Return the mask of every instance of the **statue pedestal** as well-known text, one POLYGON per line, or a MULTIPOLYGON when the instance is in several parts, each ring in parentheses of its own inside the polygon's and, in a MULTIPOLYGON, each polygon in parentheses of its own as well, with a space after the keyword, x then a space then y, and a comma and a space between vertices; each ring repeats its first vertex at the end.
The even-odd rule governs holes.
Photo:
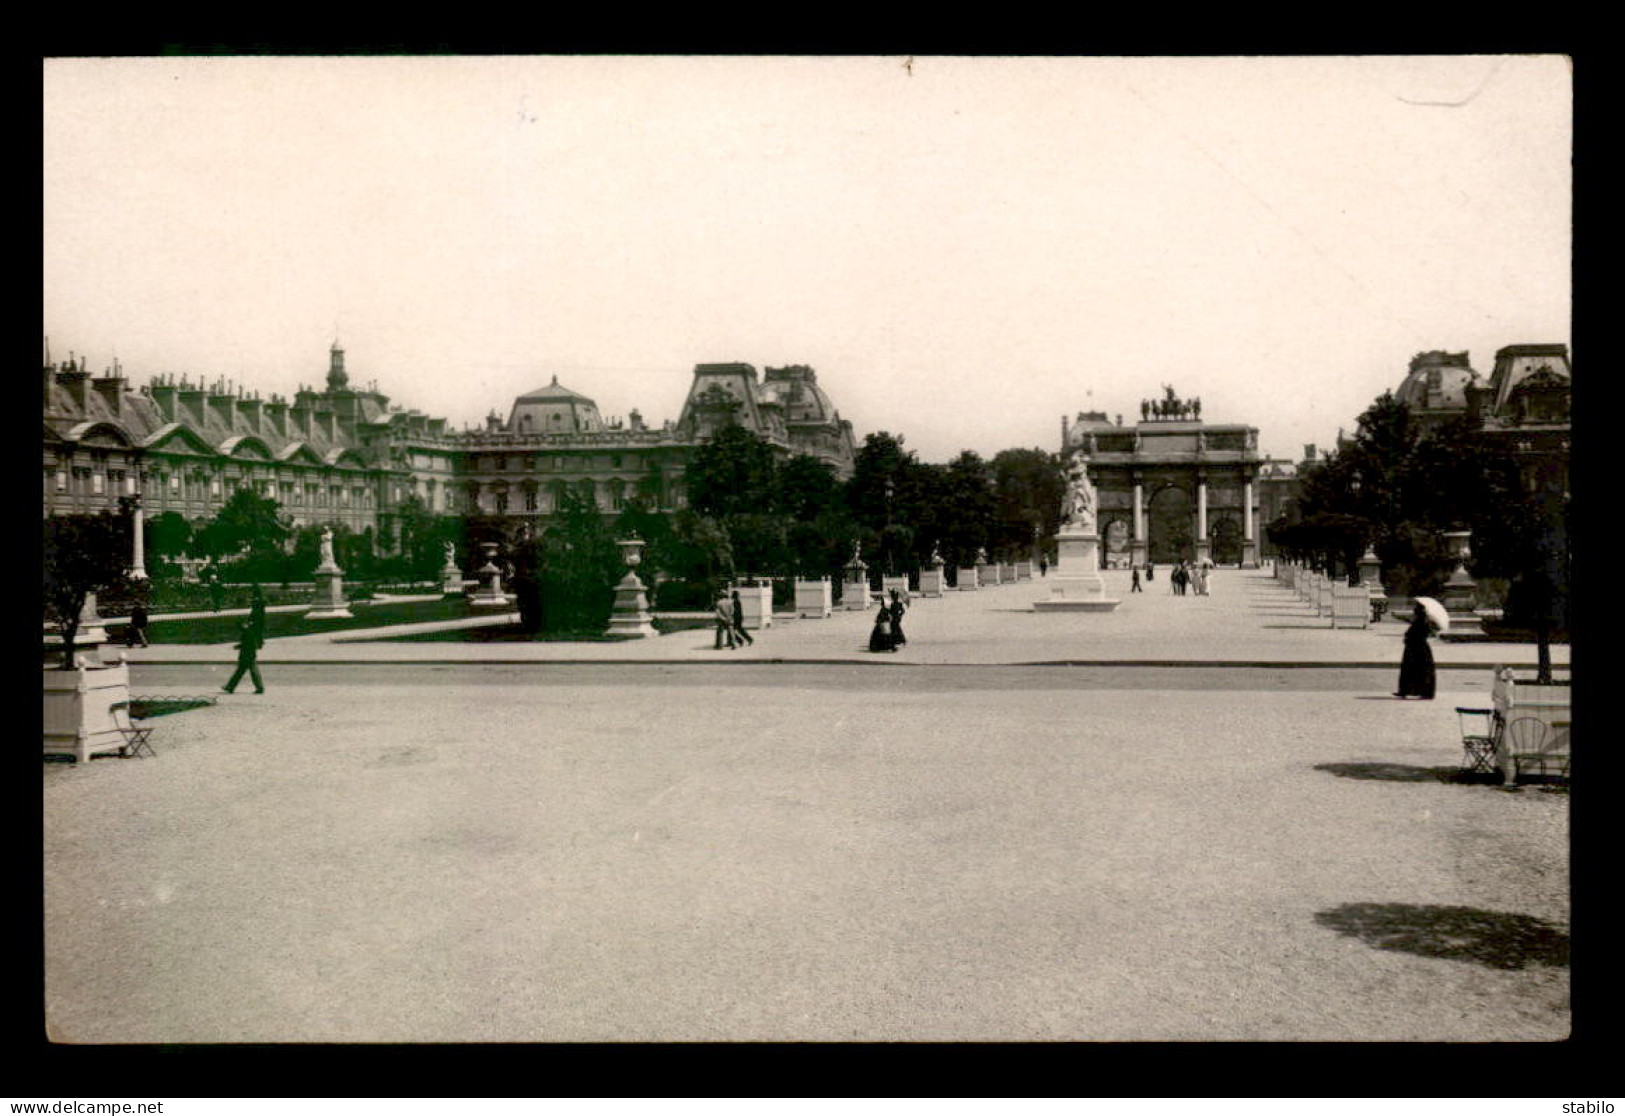
POLYGON ((469 598, 470 605, 474 607, 497 608, 507 608, 510 602, 502 587, 500 571, 493 562, 489 562, 478 571, 481 581, 479 588, 469 598))
POLYGON ((642 638, 659 636, 659 632, 653 627, 652 618, 647 609, 647 599, 644 586, 634 573, 629 571, 615 587, 615 598, 606 635, 642 638))
POLYGON ((315 569, 315 604, 305 613, 306 619, 326 619, 349 618, 353 615, 348 609, 343 590, 342 571, 335 565, 325 563, 315 569))
POLYGON ((1057 535, 1057 560, 1047 579, 1052 596, 1034 602, 1034 610, 1042 612, 1075 611, 1112 611, 1120 603, 1120 599, 1106 597, 1104 579, 1100 576, 1098 555, 1099 535, 1065 527, 1057 535))
POLYGON ((846 567, 846 578, 843 584, 842 604, 845 611, 866 610, 870 604, 870 595, 865 564, 855 561, 846 567))
POLYGON ((942 565, 934 565, 920 570, 920 596, 925 597, 939 597, 943 595, 945 584, 945 577, 942 565))
POLYGON ((450 565, 441 570, 442 588, 442 595, 447 596, 459 596, 463 593, 464 579, 460 569, 454 565, 450 565))

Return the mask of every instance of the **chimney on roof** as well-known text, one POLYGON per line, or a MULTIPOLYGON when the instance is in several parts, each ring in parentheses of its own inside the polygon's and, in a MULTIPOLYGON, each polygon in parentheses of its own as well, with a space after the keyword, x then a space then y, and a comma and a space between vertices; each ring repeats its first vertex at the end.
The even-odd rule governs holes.
POLYGON ((122 398, 126 385, 124 380, 117 372, 116 364, 105 376, 96 378, 91 381, 91 385, 115 419, 122 417, 122 398))
POLYGON ((89 373, 83 369, 82 362, 75 363, 70 352, 70 361, 55 373, 55 382, 65 388, 76 409, 82 414, 88 406, 88 385, 89 373))

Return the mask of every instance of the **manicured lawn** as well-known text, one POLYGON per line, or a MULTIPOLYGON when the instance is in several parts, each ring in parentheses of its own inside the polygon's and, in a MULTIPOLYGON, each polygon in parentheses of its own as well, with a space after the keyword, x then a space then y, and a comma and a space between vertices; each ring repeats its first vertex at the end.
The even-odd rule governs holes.
MULTIPOLYGON (((517 624, 491 625, 481 627, 424 632, 395 636, 381 636, 376 642, 455 642, 459 643, 560 642, 617 642, 636 637, 589 633, 551 632, 530 633, 517 624)), ((710 619, 669 619, 656 617, 653 621, 654 628, 662 634, 711 627, 710 619)))
MULTIPOLYGON (((266 617, 266 636, 273 638, 382 626, 464 619, 474 615, 464 598, 448 600, 373 604, 350 603, 353 618, 313 621, 298 612, 269 612, 266 617)), ((149 639, 154 643, 179 644, 215 644, 235 642, 245 617, 202 615, 173 620, 155 621, 148 626, 149 639)), ((110 633, 117 637, 123 633, 115 631, 110 633)))

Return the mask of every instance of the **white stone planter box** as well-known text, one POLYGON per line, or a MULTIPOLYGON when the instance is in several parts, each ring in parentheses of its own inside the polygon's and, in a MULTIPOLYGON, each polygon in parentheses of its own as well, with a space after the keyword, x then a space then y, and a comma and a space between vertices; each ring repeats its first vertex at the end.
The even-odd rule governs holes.
POLYGON ((757 630, 772 626, 772 590, 770 583, 762 585, 730 585, 730 593, 737 591, 741 600, 743 616, 743 626, 748 630, 757 630))
POLYGON ((923 597, 941 597, 946 589, 945 573, 941 567, 925 568, 920 571, 919 594, 923 597))
MULTIPOLYGON (((1561 762, 1566 764, 1569 754, 1569 726, 1572 719, 1571 686, 1567 668, 1553 667, 1553 685, 1538 685, 1533 670, 1496 666, 1491 699, 1503 726, 1497 742, 1495 763, 1507 783, 1515 782, 1520 769, 1520 757, 1513 753, 1513 742, 1504 727, 1520 718, 1531 717, 1546 725, 1545 744, 1541 753, 1547 769, 1561 762)), ((1531 767, 1536 766, 1525 758, 1522 762, 1531 767)))
POLYGON ((796 615, 801 618, 826 618, 831 616, 833 595, 831 583, 827 576, 819 580, 797 579, 795 583, 796 615))
POLYGON ((1363 586, 1336 585, 1332 589, 1332 628, 1366 628, 1370 621, 1370 591, 1363 586))
POLYGON ((870 602, 870 592, 866 580, 855 581, 848 579, 843 584, 843 596, 842 603, 844 611, 854 611, 868 609, 870 602))
POLYGON ((908 576, 882 577, 882 596, 885 601, 889 601, 892 590, 896 589, 900 597, 907 598, 909 594, 908 576))
POLYGON ((978 572, 976 568, 962 568, 957 571, 957 590, 962 591, 971 591, 979 588, 978 572))
POLYGON ((1015 575, 1018 580, 1030 580, 1032 577, 1032 566, 1030 562, 1018 562, 1015 566, 1015 575))
POLYGON ((127 742, 112 719, 111 706, 129 699, 129 674, 127 665, 122 663, 112 666, 63 670, 49 667, 43 669, 44 754, 72 755, 77 762, 87 762, 92 755, 121 750, 127 742))

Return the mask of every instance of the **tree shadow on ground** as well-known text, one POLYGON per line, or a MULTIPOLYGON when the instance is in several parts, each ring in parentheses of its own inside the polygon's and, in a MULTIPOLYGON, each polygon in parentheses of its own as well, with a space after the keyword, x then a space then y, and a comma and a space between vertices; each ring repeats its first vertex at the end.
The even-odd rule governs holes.
POLYGON ((1369 762, 1331 763, 1315 765, 1315 770, 1328 772, 1339 777, 1373 781, 1408 782, 1435 782, 1464 785, 1488 785, 1500 783, 1500 775, 1468 771, 1458 766, 1422 767, 1392 763, 1371 761, 1369 762))
POLYGON ((1316 923, 1344 935, 1354 937, 1377 949, 1476 963, 1492 969, 1521 970, 1534 965, 1566 968, 1569 963, 1569 937, 1566 932, 1542 920, 1530 916, 1465 907, 1382 903, 1353 903, 1315 913, 1316 923))
POLYGON ((1545 774, 1520 774, 1517 782, 1504 784, 1500 774, 1470 771, 1458 766, 1424 767, 1371 761, 1365 762, 1320 764, 1315 766, 1315 770, 1328 772, 1339 777, 1373 781, 1404 782, 1437 782, 1455 785, 1492 786, 1507 792, 1516 792, 1529 788, 1548 794, 1568 794, 1570 783, 1565 776, 1545 774))

